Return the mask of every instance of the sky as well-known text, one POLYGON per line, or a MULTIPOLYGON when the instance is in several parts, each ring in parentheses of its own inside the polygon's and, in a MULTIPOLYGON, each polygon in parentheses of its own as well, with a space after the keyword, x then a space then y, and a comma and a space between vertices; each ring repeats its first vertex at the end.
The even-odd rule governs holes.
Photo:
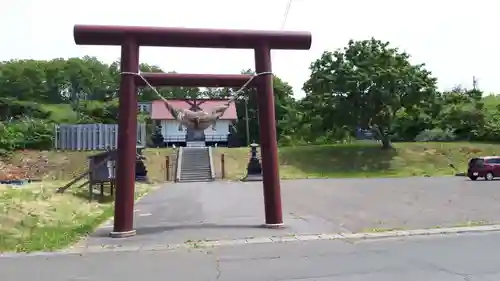
MULTIPOLYGON (((274 73, 292 86, 297 98, 304 95, 301 89, 310 74, 309 65, 326 50, 332 51, 345 46, 349 39, 360 40, 372 38, 387 41, 410 54, 414 63, 425 63, 427 67, 438 79, 440 89, 445 90, 459 84, 465 87, 472 87, 473 75, 477 78, 480 89, 487 93, 500 93, 500 36, 498 20, 500 13, 500 0, 452 1, 408 0, 404 1, 388 0, 293 0, 284 29, 291 30, 310 31, 312 35, 312 46, 310 50, 278 50, 272 52, 274 73)), ((125 25, 274 30, 281 29, 288 0, 116 0, 87 0, 83 1, 45 0, 0 0, 0 61, 12 59, 50 59, 58 57, 95 56, 108 64, 120 57, 119 47, 75 45, 72 32, 75 24, 125 25)), ((161 66, 163 70, 190 73, 239 73, 244 69, 254 69, 253 50, 241 50, 174 48, 151 48, 141 47, 140 62, 161 66)))

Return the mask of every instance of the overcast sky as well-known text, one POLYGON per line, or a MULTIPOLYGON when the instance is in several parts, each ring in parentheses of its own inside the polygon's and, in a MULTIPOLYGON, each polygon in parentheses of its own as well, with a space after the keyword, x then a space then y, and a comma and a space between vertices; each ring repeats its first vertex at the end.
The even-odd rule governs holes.
MULTIPOLYGON (((445 89, 461 84, 466 87, 471 87, 474 74, 478 79, 480 88, 487 93, 492 92, 500 93, 500 22, 500 0, 452 1, 408 0, 404 1, 388 0, 293 0, 285 30, 303 30, 313 32, 312 48, 308 51, 273 51, 273 69, 275 74, 291 84, 298 98, 303 95, 301 88, 308 76, 310 63, 324 51, 343 47, 351 39, 367 39, 373 36, 378 39, 388 41, 410 53, 415 63, 425 63, 438 79, 440 88, 445 89)), ((288 0, 199 0, 87 0, 83 1, 43 0, 0 0, 0 60, 19 58, 46 59, 86 55, 95 56, 106 62, 111 62, 119 57, 119 49, 115 47, 87 46, 75 46, 72 31, 74 24, 99 24, 191 27, 271 30, 280 28, 288 0)), ((167 48, 142 48, 140 62, 158 65, 167 71, 172 70, 189 73, 239 73, 241 69, 254 68, 253 51, 167 48)))

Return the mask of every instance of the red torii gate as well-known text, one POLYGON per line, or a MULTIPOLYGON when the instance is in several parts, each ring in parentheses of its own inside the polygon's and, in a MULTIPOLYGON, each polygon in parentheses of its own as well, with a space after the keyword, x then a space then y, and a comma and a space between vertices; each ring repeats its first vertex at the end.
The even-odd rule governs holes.
MULTIPOLYGON (((98 45, 121 46, 121 72, 139 73, 139 46, 213 48, 254 49, 256 73, 271 72, 271 49, 285 49, 308 50, 311 45, 311 33, 305 32, 200 29, 124 26, 74 25, 74 40, 77 45, 98 45)), ((136 146, 137 114, 137 87, 146 85, 139 76, 122 74, 120 84, 119 97, 117 175, 117 183, 113 231, 109 233, 111 237, 126 237, 135 235, 133 223, 136 146)), ((261 153, 262 161, 265 216, 265 227, 279 227, 283 224, 279 172, 272 74, 256 77, 249 86, 257 88, 261 153)), ((251 75, 174 74, 169 73, 141 73, 144 78, 154 86, 226 87, 240 87, 251 78, 251 75)))

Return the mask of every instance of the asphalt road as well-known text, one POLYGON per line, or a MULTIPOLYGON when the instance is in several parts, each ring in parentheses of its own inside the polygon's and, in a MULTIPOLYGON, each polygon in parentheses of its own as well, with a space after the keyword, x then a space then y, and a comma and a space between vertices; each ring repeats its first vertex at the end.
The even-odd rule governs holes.
POLYGON ((153 247, 159 245, 183 243, 187 241, 231 239, 254 237, 283 236, 293 234, 320 234, 368 231, 397 228, 410 229, 464 226, 468 223, 500 223, 500 181, 483 181, 473 182, 462 177, 443 177, 431 178, 418 177, 412 178, 342 179, 292 180, 282 181, 283 214, 286 228, 271 230, 257 227, 264 223, 264 208, 261 182, 244 183, 219 181, 206 183, 171 184, 150 193, 136 204, 135 221, 137 236, 124 240, 108 238, 108 234, 112 229, 110 224, 101 228, 85 243, 90 247, 105 245, 116 246, 140 246, 153 247))
POLYGON ((378 281, 396 280, 415 281, 496 281, 500 280, 500 254, 496 245, 500 245, 500 233, 491 233, 397 239, 361 241, 318 241, 248 245, 203 249, 164 251, 107 252, 78 255, 58 255, 5 258, 0 258, 0 280, 5 281, 66 281, 75 280, 98 281, 130 281, 142 280, 146 281, 183 280, 197 281, 202 280, 224 280, 253 281, 276 280, 359 281, 363 280, 378 281))

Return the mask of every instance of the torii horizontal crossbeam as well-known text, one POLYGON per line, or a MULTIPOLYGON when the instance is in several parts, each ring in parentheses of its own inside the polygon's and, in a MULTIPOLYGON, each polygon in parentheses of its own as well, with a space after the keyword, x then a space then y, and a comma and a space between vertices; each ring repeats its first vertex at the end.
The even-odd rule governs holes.
POLYGON ((114 26, 91 25, 74 25, 74 40, 77 45, 122 45, 125 38, 131 37, 135 38, 137 45, 142 46, 177 47, 218 48, 253 49, 265 44, 270 49, 308 50, 311 46, 311 33, 307 32, 289 31, 268 31, 246 30, 216 29, 183 28, 165 27, 114 26))
MULTIPOLYGON (((149 72, 147 73, 141 73, 141 76, 145 78, 152 86, 172 86, 195 87, 242 87, 245 83, 251 79, 252 75, 236 74, 188 74, 166 73, 153 73, 149 72)), ((136 84, 139 86, 145 86, 146 84, 138 75, 136 78, 136 84)), ((250 83, 246 87, 255 87, 255 80, 250 83)))

